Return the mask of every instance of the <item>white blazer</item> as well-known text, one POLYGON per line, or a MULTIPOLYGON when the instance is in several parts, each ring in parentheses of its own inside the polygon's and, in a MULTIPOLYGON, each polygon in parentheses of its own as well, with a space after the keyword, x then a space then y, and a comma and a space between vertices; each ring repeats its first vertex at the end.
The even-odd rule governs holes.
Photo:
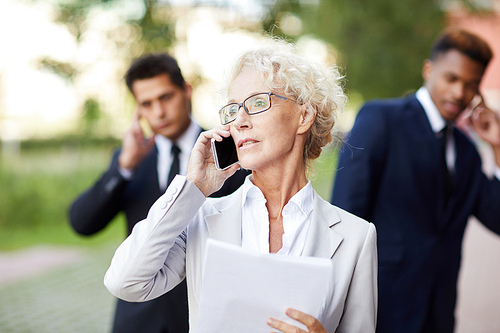
MULTIPOLYGON (((227 197, 219 198, 206 198, 195 185, 181 176, 176 176, 164 194, 152 206, 146 219, 136 224, 131 234, 118 248, 104 279, 105 285, 112 294, 126 301, 139 302, 153 299, 170 290, 186 276, 188 289, 190 332, 196 332, 196 328, 199 300, 201 293, 202 270, 206 240, 210 238, 241 246, 241 216, 242 188, 227 197)), ((367 333, 375 331, 377 310, 377 266, 376 235, 375 226, 325 201, 315 192, 312 219, 303 254, 305 256, 331 258, 334 277, 319 319, 328 332, 354 332, 367 333)))

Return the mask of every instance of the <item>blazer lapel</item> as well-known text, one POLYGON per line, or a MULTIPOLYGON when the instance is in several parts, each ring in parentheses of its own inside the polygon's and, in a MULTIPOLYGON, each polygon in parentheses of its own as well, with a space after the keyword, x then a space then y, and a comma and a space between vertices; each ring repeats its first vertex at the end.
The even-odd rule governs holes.
POLYGON ((303 255, 308 256, 332 258, 336 250, 344 238, 332 229, 332 226, 340 222, 341 222, 340 217, 334 207, 327 203, 315 192, 314 203, 314 208, 310 228, 307 237, 303 255))
POLYGON ((237 190, 234 194, 219 201, 214 205, 219 211, 219 213, 206 216, 205 219, 210 237, 211 238, 235 245, 241 246, 241 191, 237 190))

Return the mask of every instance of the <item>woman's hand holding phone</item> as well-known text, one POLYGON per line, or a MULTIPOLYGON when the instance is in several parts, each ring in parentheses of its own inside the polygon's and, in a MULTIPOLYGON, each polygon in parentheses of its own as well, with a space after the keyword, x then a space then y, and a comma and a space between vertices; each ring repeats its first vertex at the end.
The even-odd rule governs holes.
POLYGON ((223 125, 215 128, 209 131, 202 132, 198 138, 191 153, 187 175, 187 179, 195 184, 205 196, 208 196, 221 188, 225 180, 235 173, 239 168, 239 164, 234 164, 223 171, 217 169, 211 147, 212 143, 211 144, 212 139, 219 142, 230 136, 229 125, 223 125))

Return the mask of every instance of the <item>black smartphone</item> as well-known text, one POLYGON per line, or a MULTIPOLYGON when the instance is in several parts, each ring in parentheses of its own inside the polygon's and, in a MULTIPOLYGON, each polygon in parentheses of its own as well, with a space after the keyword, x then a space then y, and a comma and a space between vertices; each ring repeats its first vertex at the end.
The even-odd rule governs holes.
POLYGON ((238 158, 235 144, 232 135, 228 137, 219 142, 213 139, 211 140, 213 153, 216 167, 220 170, 224 170, 228 168, 232 165, 238 162, 238 158))

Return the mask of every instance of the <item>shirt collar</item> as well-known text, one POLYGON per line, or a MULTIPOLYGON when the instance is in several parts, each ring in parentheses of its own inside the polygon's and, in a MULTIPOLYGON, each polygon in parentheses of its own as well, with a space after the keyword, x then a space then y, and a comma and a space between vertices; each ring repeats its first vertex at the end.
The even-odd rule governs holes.
POLYGON ((308 181, 306 185, 300 190, 290 199, 289 203, 291 202, 298 206, 306 216, 310 214, 312 212, 313 208, 313 203, 314 193, 312 185, 310 181, 308 181))
POLYGON ((439 111, 432 100, 430 95, 428 91, 425 87, 421 87, 416 93, 415 96, 422 106, 425 112, 434 133, 440 132, 447 124, 447 123, 441 115, 439 111))
POLYGON ((260 189, 253 184, 252 179, 252 174, 251 174, 246 177, 243 185, 242 202, 242 207, 244 206, 246 201, 247 201, 247 198, 258 199, 266 201, 266 200, 263 194, 260 189))
MULTIPOLYGON (((187 154, 189 155, 201 131, 201 127, 192 120, 189 126, 187 129, 176 141, 177 146, 181 149, 181 154, 187 154)), ((173 144, 171 140, 161 135, 157 134, 155 137, 155 143, 157 146, 159 154, 170 154, 171 148, 173 144)))
MULTIPOLYGON (((308 181, 307 184, 294 195, 285 206, 286 207, 289 203, 293 203, 295 205, 307 216, 313 209, 314 202, 313 204, 314 193, 312 185, 310 181, 308 181)), ((244 206, 247 199, 257 199, 266 201, 266 200, 262 192, 258 187, 253 184, 252 179, 252 175, 247 176, 243 185, 242 202, 242 207, 244 206)))

